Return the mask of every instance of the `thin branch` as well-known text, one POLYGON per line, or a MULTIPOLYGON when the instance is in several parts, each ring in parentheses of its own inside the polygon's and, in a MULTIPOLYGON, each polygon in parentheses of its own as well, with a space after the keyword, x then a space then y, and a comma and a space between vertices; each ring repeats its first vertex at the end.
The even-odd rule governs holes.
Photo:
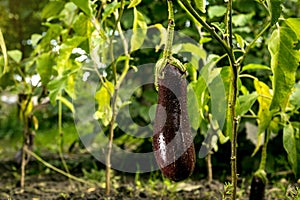
POLYGON ((258 39, 267 31, 271 24, 269 20, 268 22, 264 24, 263 28, 256 36, 246 48, 245 51, 245 53, 239 58, 237 60, 238 63, 242 64, 245 58, 248 54, 252 48, 255 44, 258 39))
POLYGON ((89 182, 77 177, 72 175, 69 173, 67 173, 62 170, 57 168, 44 160, 36 154, 30 150, 26 147, 25 146, 24 151, 36 159, 44 165, 49 168, 69 178, 79 182, 84 183, 91 186, 95 186, 96 185, 89 182))
POLYGON ((232 64, 236 62, 235 61, 234 55, 231 49, 227 44, 216 32, 214 27, 205 22, 197 12, 191 5, 188 0, 178 0, 179 2, 188 13, 190 15, 194 17, 209 33, 216 39, 226 52, 232 64))

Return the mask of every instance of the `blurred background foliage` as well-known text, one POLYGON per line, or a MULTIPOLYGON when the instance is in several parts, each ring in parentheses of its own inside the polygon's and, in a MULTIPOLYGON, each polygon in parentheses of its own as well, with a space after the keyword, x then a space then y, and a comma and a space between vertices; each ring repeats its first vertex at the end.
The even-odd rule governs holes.
MULTIPOLYGON (((24 93, 36 98, 37 105, 43 105, 34 110, 34 114, 38 120, 39 127, 36 131, 35 150, 40 151, 51 151, 56 152, 58 137, 58 108, 55 104, 56 96, 61 92, 69 102, 74 94, 71 88, 73 72, 79 69, 81 65, 74 60, 83 55, 89 56, 92 54, 89 41, 94 29, 82 11, 71 1, 59 0, 55 1, 43 0, 0 0, 0 26, 9 54, 9 72, 2 76, 0 82, 1 99, 0 104, 0 150, 0 159, 11 159, 22 144, 22 123, 18 117, 20 110, 18 102, 18 95, 24 93), (59 57, 56 46, 66 47, 67 57, 59 57), (26 80, 38 74, 42 76, 39 84, 26 80), (84 53, 71 53, 72 48, 79 47, 85 51, 84 53), (60 69, 58 62, 66 62, 69 67, 68 69, 60 69), (44 63, 48 63, 46 68, 42 68, 44 63), (62 89, 56 91, 57 87, 62 89), (41 103, 46 100, 45 104, 41 103)), ((267 14, 263 7, 253 0, 234 0, 233 24, 234 32, 240 35, 247 42, 251 42, 266 20, 267 14)), ((175 13, 176 29, 190 37, 201 44, 208 55, 213 54, 223 55, 224 51, 219 44, 210 37, 208 33, 195 25, 193 21, 175 1, 175 13)), ((255 146, 250 140, 246 130, 247 121, 255 124, 255 120, 243 119, 240 124, 238 143, 238 167, 241 177, 248 176, 259 166, 259 155, 251 156, 255 146)), ((157 101, 157 95, 153 87, 145 85, 133 94, 130 109, 132 120, 140 125, 146 125, 152 122, 148 111, 157 101)), ((290 170, 286 153, 282 145, 282 133, 277 133, 269 143, 267 169, 268 173, 290 170)), ((162 24, 165 28, 167 25, 167 9, 165 1, 155 0, 144 0, 136 7, 143 15, 147 25, 162 24)), ((152 151, 151 138, 142 139, 133 137, 116 128, 115 133, 115 143, 125 149, 136 152, 147 152, 152 151)), ((216 178, 226 180, 230 170, 230 143, 220 144, 220 150, 214 153, 212 163, 216 178)), ((268 66, 270 62, 270 56, 265 42, 270 38, 270 32, 266 32, 258 41, 247 57, 244 64, 255 63, 268 66)), ((79 140, 74 124, 72 110, 67 104, 63 104, 63 115, 64 147, 66 151, 79 140)), ((207 0, 207 11, 203 16, 209 22, 222 29, 226 5, 223 0, 207 0)), ((147 63, 155 63, 161 55, 152 49, 143 49, 132 53, 132 65, 137 66, 147 63)), ((300 2, 296 0, 285 0, 283 4, 283 17, 300 17, 300 2)), ((132 29, 134 16, 133 9, 125 9, 121 22, 124 31, 132 29)), ((254 70, 251 74, 267 84, 271 86, 270 78, 271 72, 263 70, 254 70)), ((204 159, 198 159, 196 169, 195 177, 202 178, 206 176, 205 163, 204 159)), ((107 33, 111 31, 114 25, 114 18, 110 14, 101 24, 107 33)), ((96 13, 103 2, 109 3, 110 1, 91 0, 91 6, 92 12, 96 13)), ((196 153, 200 148, 204 137, 199 130, 195 140, 196 153)), ((253 80, 243 79, 243 83, 249 91, 254 91, 253 80)), ((229 65, 224 58, 218 65, 223 66, 229 65)), ((109 66, 106 72, 109 80, 112 75, 109 66)), ((295 79, 297 83, 300 79, 300 74, 299 69, 295 79)), ((299 122, 299 114, 292 117, 299 122)), ((254 104, 253 109, 257 110, 258 105, 254 104)), ((131 132, 136 131, 133 126, 131 132)), ((3 64, 3 55, 0 60, 3 64)), ((89 12, 85 10, 85 15, 89 12)))

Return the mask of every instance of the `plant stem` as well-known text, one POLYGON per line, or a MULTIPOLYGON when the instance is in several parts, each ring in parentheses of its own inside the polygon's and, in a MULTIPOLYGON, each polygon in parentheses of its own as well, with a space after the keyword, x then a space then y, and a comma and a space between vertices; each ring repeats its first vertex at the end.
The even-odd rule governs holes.
POLYGON ((188 0, 179 0, 179 3, 182 3, 184 9, 200 23, 219 43, 221 45, 228 55, 231 69, 231 82, 229 91, 228 104, 227 117, 227 121, 229 121, 230 125, 227 130, 231 138, 231 172, 233 189, 231 197, 232 200, 236 199, 237 175, 237 164, 236 166, 237 160, 236 156, 237 136, 237 128, 238 120, 236 116, 236 101, 238 93, 238 88, 237 84, 238 76, 239 65, 236 61, 233 51, 232 39, 233 35, 232 30, 232 0, 229 0, 228 4, 229 13, 228 17, 229 17, 227 26, 228 28, 228 34, 229 39, 228 42, 225 41, 216 33, 214 28, 203 20, 199 14, 195 10, 191 5, 188 0))
POLYGON ((170 58, 172 54, 172 47, 174 35, 174 30, 175 24, 174 17, 173 4, 172 0, 167 0, 168 4, 168 24, 166 41, 166 45, 164 49, 163 57, 166 59, 170 59, 170 58))
MULTIPOLYGON (((69 170, 63 155, 63 151, 64 137, 63 139, 64 135, 64 134, 62 130, 62 101, 60 100, 58 102, 58 130, 60 139, 59 140, 59 155, 63 165, 67 173, 69 173, 69 170)), ((62 95, 61 93, 59 94, 60 98, 59 99, 61 99, 61 95, 62 95)))
POLYGON ((270 136, 270 130, 269 127, 266 131, 266 134, 264 143, 262 148, 261 157, 260 165, 259 166, 259 170, 265 170, 266 161, 267 157, 267 147, 270 136))
POLYGON ((213 173, 212 168, 211 157, 212 153, 213 152, 209 151, 206 157, 207 166, 207 170, 208 176, 207 174, 209 184, 211 182, 213 178, 213 173))
POLYGON ((228 18, 227 18, 228 20, 226 24, 227 26, 227 31, 228 43, 231 49, 233 49, 233 40, 232 25, 232 0, 229 0, 227 6, 228 18))
POLYGON ((119 14, 117 10, 115 13, 116 21, 115 27, 113 31, 113 34, 110 40, 110 54, 112 61, 113 74, 115 82, 115 86, 114 91, 112 98, 111 104, 112 110, 112 118, 109 125, 109 141, 107 146, 106 161, 106 181, 105 186, 106 194, 109 195, 110 193, 111 165, 111 159, 112 147, 114 135, 114 129, 117 113, 117 106, 116 101, 118 96, 119 88, 126 75, 128 71, 130 66, 129 63, 130 57, 128 51, 128 45, 126 39, 123 34, 123 32, 121 28, 120 20, 124 9, 124 0, 121 1, 120 13, 119 14), (127 59, 125 60, 123 72, 119 78, 117 76, 116 66, 115 64, 113 52, 113 46, 112 41, 114 37, 114 33, 117 28, 118 30, 123 43, 124 51, 126 57, 127 55, 127 59))
POLYGON ((63 170, 57 168, 44 160, 36 154, 30 150, 26 147, 25 146, 24 150, 26 153, 32 156, 47 167, 65 176, 69 178, 77 181, 80 182, 93 186, 95 185, 89 182, 72 175, 63 171, 63 170))

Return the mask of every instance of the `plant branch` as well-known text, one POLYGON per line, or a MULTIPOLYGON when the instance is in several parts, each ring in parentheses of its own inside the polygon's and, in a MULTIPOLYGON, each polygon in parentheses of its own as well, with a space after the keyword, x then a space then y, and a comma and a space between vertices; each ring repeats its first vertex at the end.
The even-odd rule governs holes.
POLYGON ((235 63, 235 60, 234 55, 231 49, 227 44, 216 32, 214 27, 205 22, 197 12, 191 5, 188 0, 178 0, 179 2, 188 13, 190 15, 196 19, 212 36, 213 37, 216 39, 223 48, 227 54, 231 63, 235 63))
POLYGON ((89 182, 72 175, 69 173, 65 172, 62 170, 57 168, 44 160, 36 154, 30 150, 26 147, 25 146, 24 151, 36 159, 47 167, 67 177, 74 180, 79 182, 84 183, 91 186, 95 186, 95 185, 89 182))
POLYGON ((233 39, 232 24, 232 0, 229 0, 228 3, 227 9, 228 15, 227 29, 228 31, 228 40, 230 48, 233 49, 233 39))
POLYGON ((168 4, 168 26, 167 30, 166 45, 164 49, 164 51, 163 55, 164 59, 170 59, 170 58, 172 54, 172 47, 174 35, 174 30, 175 24, 174 17, 173 4, 172 0, 167 0, 168 4))
POLYGON ((109 195, 110 193, 110 187, 111 167, 111 159, 112 147, 114 135, 114 127, 116 119, 117 113, 117 100, 119 89, 119 88, 129 69, 129 63, 130 57, 128 51, 128 45, 126 39, 123 34, 123 32, 121 28, 120 19, 121 19, 125 4, 124 5, 124 0, 121 0, 121 3, 120 12, 116 11, 115 14, 116 22, 112 37, 110 41, 110 47, 111 57, 113 64, 113 74, 115 82, 115 86, 111 104, 112 110, 112 118, 110 122, 109 133, 109 140, 107 148, 106 159, 106 194, 109 195), (127 57, 127 59, 125 60, 123 72, 119 78, 117 77, 116 66, 114 59, 113 50, 113 46, 112 42, 116 29, 118 29, 121 38, 123 43, 124 51, 124 52, 127 57))
POLYGON ((264 24, 263 28, 256 36, 246 48, 244 54, 239 58, 237 60, 238 63, 242 64, 245 58, 248 54, 252 48, 255 44, 258 39, 267 31, 271 24, 269 20, 268 22, 264 24))

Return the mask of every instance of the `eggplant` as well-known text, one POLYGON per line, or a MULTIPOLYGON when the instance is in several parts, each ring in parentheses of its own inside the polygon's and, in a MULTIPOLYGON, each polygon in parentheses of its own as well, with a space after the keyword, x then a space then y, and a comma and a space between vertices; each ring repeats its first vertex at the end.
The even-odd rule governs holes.
POLYGON ((265 184, 262 178, 258 176, 256 176, 254 175, 252 179, 251 185, 250 194, 249 200, 262 200, 264 199, 265 191, 265 184))
POLYGON ((185 179, 191 175, 194 169, 196 159, 192 133, 187 110, 187 82, 183 72, 178 68, 172 65, 168 64, 162 70, 163 77, 158 77, 158 106, 157 106, 154 124, 153 147, 156 161, 164 176, 176 182, 185 179))

